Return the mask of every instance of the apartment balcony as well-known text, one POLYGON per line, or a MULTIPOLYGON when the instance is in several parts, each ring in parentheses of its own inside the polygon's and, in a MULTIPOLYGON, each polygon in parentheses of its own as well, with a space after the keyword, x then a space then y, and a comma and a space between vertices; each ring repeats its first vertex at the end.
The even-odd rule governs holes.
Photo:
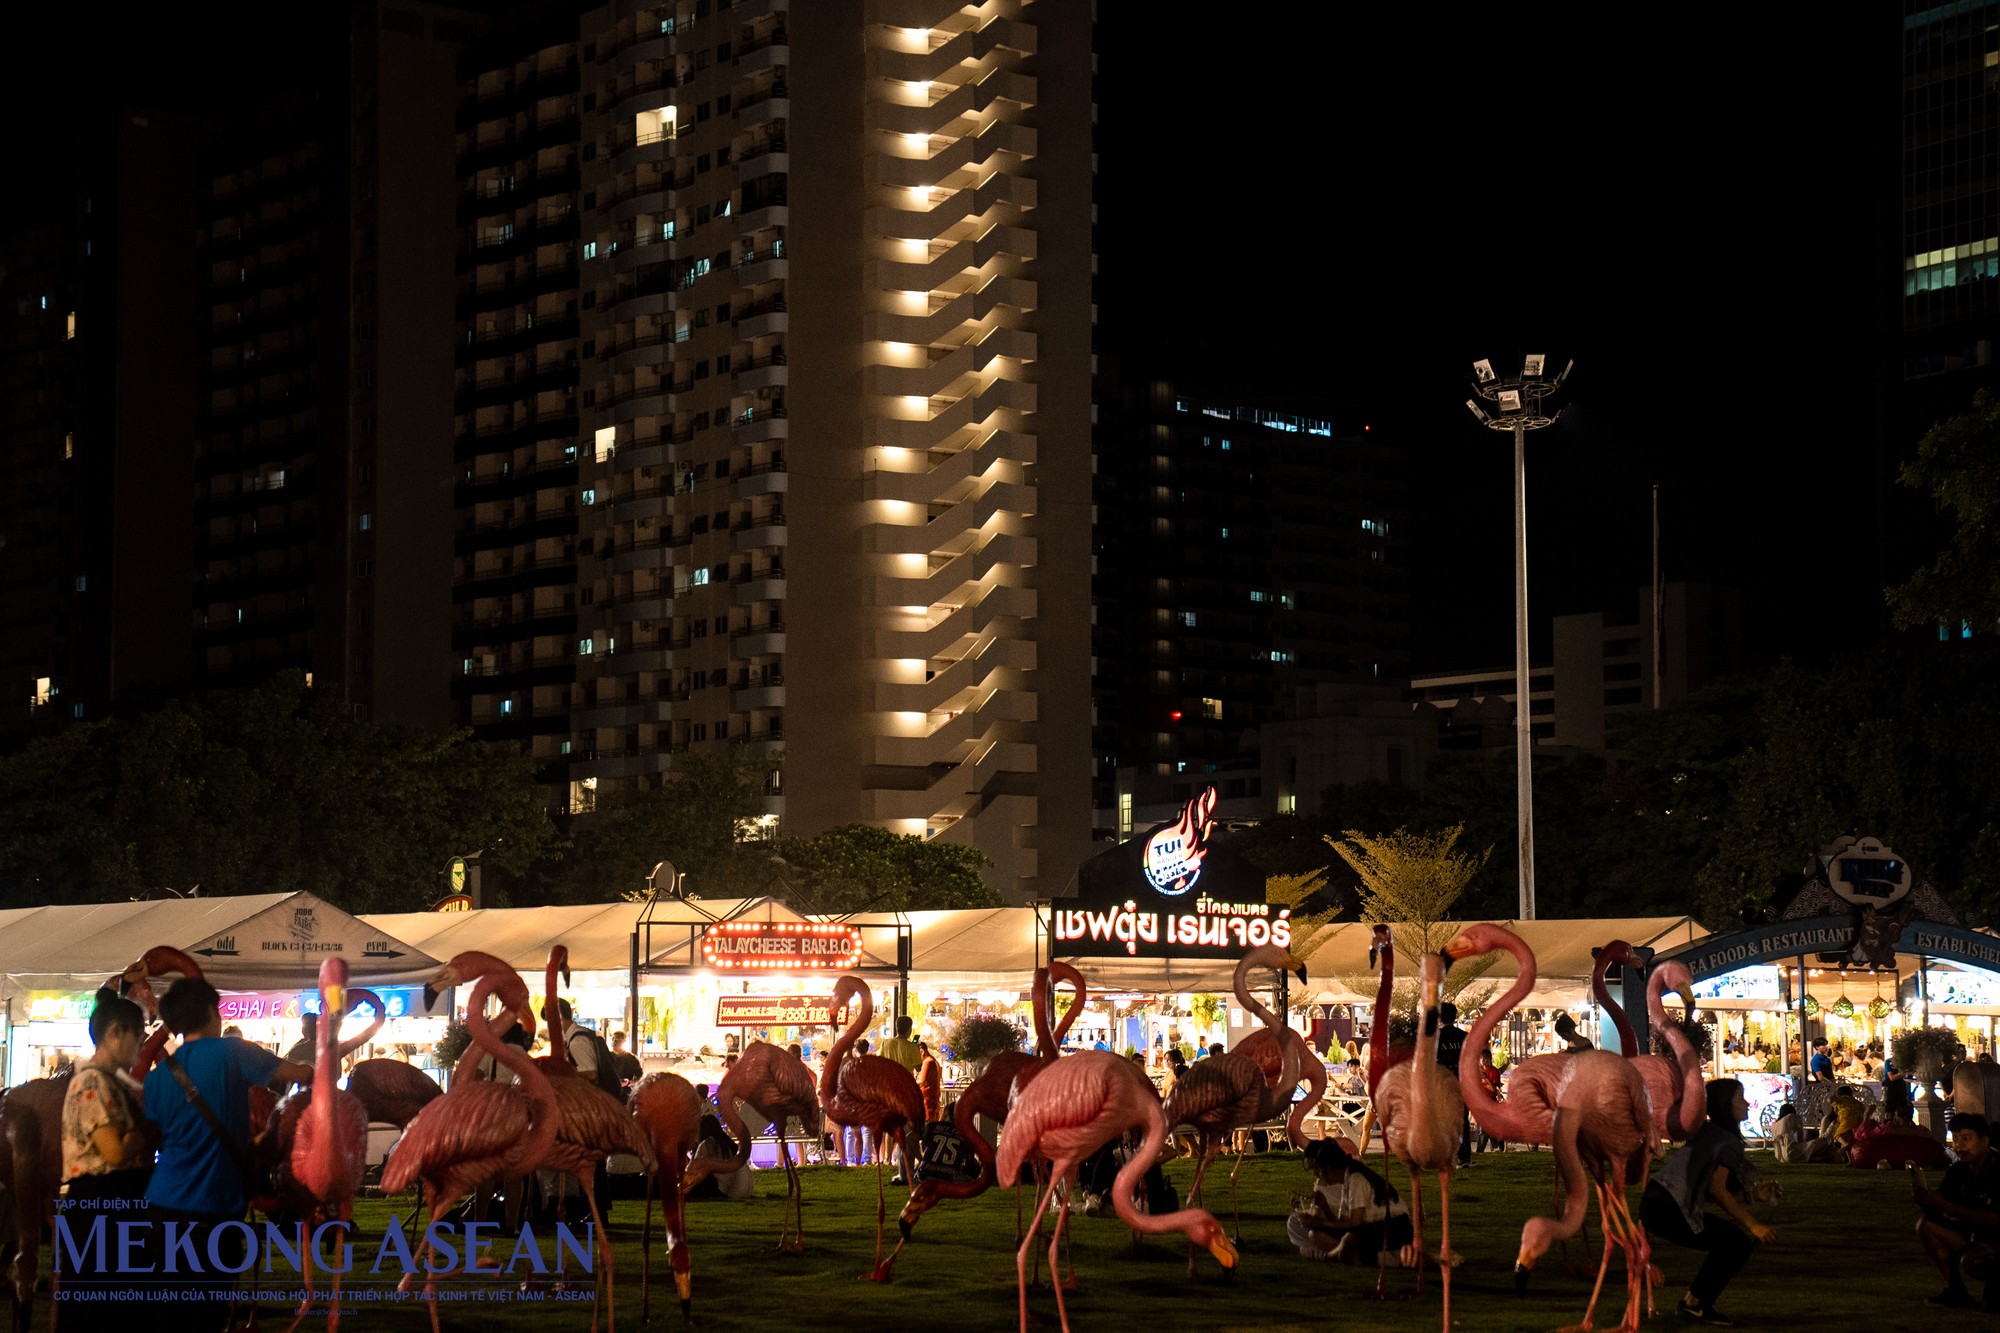
POLYGON ((763 337, 786 334, 789 330, 789 315, 781 300, 775 309, 767 309, 747 318, 738 318, 735 322, 735 337, 745 341, 753 341, 763 337))
POLYGON ((788 67, 790 63, 790 50, 781 31, 777 37, 767 44, 755 48, 746 55, 740 53, 734 58, 733 72, 739 77, 746 77, 767 69, 778 69, 788 67))
POLYGON ((785 688, 781 683, 740 689, 733 689, 730 693, 730 706, 733 711, 745 711, 781 708, 785 703, 785 688))
POLYGON ((731 478, 731 498, 739 501, 767 495, 781 495, 787 492, 789 477, 782 461, 764 465, 733 474, 731 478))
POLYGON ((648 646, 614 653, 601 659, 598 668, 600 676, 621 676, 645 672, 659 672, 669 670, 673 664, 669 649, 655 646, 648 646))
POLYGON ((781 601, 786 595, 786 578, 780 574, 775 576, 754 577, 744 582, 732 585, 732 603, 739 607, 767 601, 781 601))
POLYGON ((788 546, 788 529, 782 515, 772 519, 764 519, 733 529, 733 549, 740 552, 747 552, 788 546))
POLYGON ((608 619, 615 625, 661 620, 672 614, 672 598, 663 595, 637 598, 612 604, 608 609, 608 619))
POLYGON ((745 627, 732 631, 730 650, 732 657, 741 659, 783 655, 786 649, 786 634, 782 620, 764 624, 745 627))
POLYGON ((611 520, 614 524, 632 523, 644 519, 658 520, 668 516, 670 511, 670 497, 663 492, 648 496, 614 501, 610 506, 611 520))
POLYGON ((664 546, 648 547, 620 552, 612 557, 609 563, 612 574, 624 574, 642 570, 662 570, 672 567, 671 548, 664 546))
POLYGON ((754 416, 748 420, 740 420, 734 423, 735 437, 738 443, 747 445, 774 439, 788 439, 788 420, 781 408, 769 413, 754 416))
POLYGON ((736 284, 743 288, 753 288, 765 283, 788 278, 788 261, 781 257, 768 257, 739 265, 736 270, 736 284))

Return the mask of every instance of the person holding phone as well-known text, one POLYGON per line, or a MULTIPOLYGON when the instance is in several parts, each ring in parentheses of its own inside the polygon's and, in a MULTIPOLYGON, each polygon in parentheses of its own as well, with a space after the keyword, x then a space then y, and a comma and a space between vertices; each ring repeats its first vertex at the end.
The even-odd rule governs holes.
POLYGON ((1725 1287, 1747 1263, 1757 1246, 1775 1240, 1775 1231, 1749 1213, 1747 1204, 1779 1198, 1777 1183, 1760 1181, 1748 1161, 1739 1128, 1750 1112, 1741 1082, 1734 1079, 1717 1079, 1706 1084, 1707 1122, 1650 1180, 1641 1199, 1640 1218, 1648 1233, 1683 1247, 1704 1251, 1705 1258, 1678 1307, 1683 1317, 1724 1327, 1733 1323, 1715 1305, 1725 1287))
POLYGON ((2000 1237, 2000 1160, 1993 1155, 1989 1122, 1981 1115, 1968 1113, 1955 1116, 1952 1123, 1952 1146, 1957 1159, 1946 1172, 1937 1190, 1928 1189, 1920 1172, 1912 1172, 1913 1196, 1922 1213, 1916 1229, 1919 1241, 1946 1279, 1947 1286, 1927 1302, 1937 1306, 1970 1308, 1975 1305, 1965 1282, 1968 1277, 1985 1282, 1983 1308, 1989 1311, 2000 1310, 2000 1296, 1992 1279, 1994 1248, 2000 1237))

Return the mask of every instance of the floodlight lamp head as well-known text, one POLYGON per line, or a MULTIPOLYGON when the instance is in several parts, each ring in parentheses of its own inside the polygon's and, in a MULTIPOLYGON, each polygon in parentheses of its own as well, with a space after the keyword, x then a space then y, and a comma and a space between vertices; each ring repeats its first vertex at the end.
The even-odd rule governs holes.
POLYGON ((1470 398, 1466 400, 1466 405, 1473 415, 1483 424, 1489 424, 1492 418, 1479 404, 1475 399, 1470 398))
POLYGON ((1495 377, 1495 373, 1489 359, 1482 359, 1474 362, 1474 368, 1477 379, 1480 384, 1490 383, 1495 377))
POLYGON ((1496 400, 1503 413, 1519 413, 1522 409, 1522 397, 1519 389, 1502 389, 1496 396, 1496 400))
POLYGON ((1554 387, 1559 388, 1569 375, 1574 368, 1575 363, 1573 358, 1567 362, 1564 368, 1556 378, 1554 382, 1554 387))
POLYGON ((1524 379, 1539 379, 1543 376, 1546 359, 1546 354, 1529 354, 1524 359, 1523 370, 1522 374, 1524 379))

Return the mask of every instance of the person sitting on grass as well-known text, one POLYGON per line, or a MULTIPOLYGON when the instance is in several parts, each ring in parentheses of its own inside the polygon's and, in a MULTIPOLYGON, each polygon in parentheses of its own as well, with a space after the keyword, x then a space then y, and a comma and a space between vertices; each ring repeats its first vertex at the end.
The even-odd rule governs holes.
POLYGON ((1968 1277, 1984 1281, 1984 1309, 2000 1312, 2000 1293, 1992 1279, 1995 1244, 2000 1238, 2000 1160, 1993 1155, 1989 1122, 1982 1115, 1967 1113, 1952 1118, 1952 1148, 1958 1159, 1946 1172, 1937 1191, 1926 1188, 1920 1174, 1912 1173, 1913 1196, 1923 1213, 1915 1229, 1921 1244, 1946 1278, 1946 1288, 1928 1301, 1933 1305, 1967 1308, 1975 1305, 1965 1284, 1968 1277))
POLYGON ((1641 1200, 1640 1220, 1651 1235, 1706 1254, 1678 1309, 1687 1318, 1722 1326, 1732 1323, 1715 1305, 1723 1289, 1745 1265, 1759 1244, 1773 1241, 1776 1232, 1750 1215, 1746 1205, 1779 1197, 1776 1182, 1759 1182, 1747 1159, 1739 1128, 1749 1112, 1742 1084, 1736 1079, 1717 1079, 1706 1084, 1707 1122, 1649 1181, 1641 1200), (1721 1212, 1706 1211, 1711 1203, 1721 1212))
POLYGON ((1324 1139, 1309 1142, 1304 1157, 1316 1180, 1310 1200, 1297 1199, 1287 1222, 1287 1235, 1302 1257, 1358 1265, 1385 1263, 1411 1267, 1415 1262, 1413 1229, 1406 1206, 1389 1182, 1359 1161, 1334 1140, 1324 1139))

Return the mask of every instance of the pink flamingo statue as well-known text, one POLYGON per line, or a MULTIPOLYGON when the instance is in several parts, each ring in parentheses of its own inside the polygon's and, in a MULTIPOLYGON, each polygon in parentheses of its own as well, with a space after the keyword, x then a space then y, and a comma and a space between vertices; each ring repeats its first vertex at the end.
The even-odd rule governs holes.
MULTIPOLYGON (((1034 1053, 1010 1051, 993 1056, 982 1074, 963 1089, 953 1108, 954 1127, 972 1148, 980 1169, 975 1179, 965 1183, 927 1180, 917 1183, 899 1217, 900 1239, 895 1249, 871 1276, 877 1281, 889 1281, 894 1262, 911 1238, 918 1219, 939 1201, 975 1198, 998 1183, 993 1149, 976 1123, 979 1116, 1004 1125, 1014 1095, 1059 1056, 1062 1041, 1086 1002, 1087 988, 1083 975, 1069 964, 1053 960, 1047 968, 1036 968, 1031 981, 1032 1017, 1038 1037, 1034 1053), (1073 990, 1072 1003, 1054 1028, 1050 1028, 1055 985, 1067 983, 1073 990)), ((1022 1228, 1017 1186, 1017 1243, 1022 1228)))
MULTIPOLYGON (((1063 1058, 1043 1070, 1019 1093, 1001 1135, 996 1167, 1002 1179, 1015 1179, 1024 1161, 1038 1153, 1051 1163, 1048 1184, 1040 1190, 1029 1233, 1016 1253, 1020 1332, 1029 1330, 1027 1297, 1029 1252, 1039 1237, 1041 1222, 1059 1188, 1064 1194, 1048 1253, 1052 1275, 1058 1262, 1058 1249, 1068 1222, 1078 1167, 1084 1158, 1135 1127, 1145 1131, 1142 1144, 1117 1174, 1111 1193, 1117 1214, 1136 1235, 1182 1231, 1193 1245, 1205 1246, 1228 1271, 1238 1262, 1235 1247, 1211 1213, 1193 1207, 1157 1217, 1139 1211, 1133 1201, 1149 1165, 1160 1157, 1169 1126, 1151 1083, 1131 1061, 1109 1052, 1090 1051, 1063 1058)), ((1062 1283, 1054 1283, 1063 1333, 1070 1333, 1062 1283)))
MULTIPOLYGON (((1524 1227, 1516 1268, 1516 1290, 1523 1290, 1535 1262, 1553 1244, 1576 1234, 1587 1210, 1586 1175, 1594 1176, 1605 1243, 1596 1282, 1580 1328, 1589 1329, 1615 1244, 1626 1252, 1628 1298, 1620 1333, 1636 1333, 1642 1306, 1650 1304, 1650 1249, 1643 1230, 1630 1215, 1625 1191, 1635 1180, 1642 1185, 1650 1162, 1651 1120, 1644 1084, 1629 1060, 1594 1049, 1562 1056, 1546 1080, 1554 1103, 1549 1136, 1568 1199, 1561 1218, 1532 1218, 1524 1227)), ((1467 1039, 1467 1049, 1481 1050, 1494 1025, 1532 990, 1537 973, 1533 953, 1517 935, 1495 924, 1469 926, 1444 947, 1445 956, 1455 961, 1504 948, 1516 958, 1518 971, 1514 986, 1480 1017, 1467 1039)), ((1476 1121, 1498 1138, 1530 1140, 1541 1111, 1542 1080, 1523 1086, 1524 1107, 1517 1107, 1512 1083, 1507 1103, 1496 1103, 1473 1062, 1460 1061, 1461 1092, 1476 1121)), ((1533 1065, 1553 1057, 1535 1057, 1516 1066, 1516 1080, 1533 1065)))
POLYGON ((603 1089, 581 1077, 570 1062, 566 1035, 563 1030, 557 979, 569 980, 567 946, 553 945, 546 965, 544 1018, 549 1025, 551 1053, 537 1060, 549 1077, 559 1114, 556 1139, 540 1166, 575 1179, 587 1203, 601 1260, 601 1272, 593 1273, 592 1333, 597 1329, 597 1300, 604 1300, 607 1328, 615 1330, 615 1276, 613 1252, 595 1194, 594 1181, 597 1167, 615 1153, 636 1155, 648 1173, 658 1169, 653 1144, 623 1104, 603 1089))
MULTIPOLYGON (((316 1031, 316 1059, 313 1085, 295 1096, 311 1098, 297 1124, 288 1163, 290 1177, 309 1203, 302 1211, 302 1274, 307 1294, 287 1332, 305 1318, 312 1302, 312 1236, 321 1220, 349 1221, 365 1170, 367 1115, 358 1097, 339 1089, 338 1026, 347 1007, 346 981, 350 972, 345 960, 337 956, 326 959, 320 969, 321 1016, 316 1031)), ((335 1268, 328 1317, 329 1333, 339 1328, 340 1268, 335 1268)))
POLYGON ((1414 1233, 1412 1249, 1421 1293, 1425 1259, 1423 1193, 1419 1172, 1430 1172, 1438 1177, 1442 1220, 1440 1243, 1440 1277, 1443 1289, 1444 1327, 1450 1333, 1451 1259, 1449 1245, 1449 1199, 1451 1180, 1462 1132, 1464 1101, 1454 1076, 1436 1064, 1444 962, 1437 954, 1423 959, 1419 1031, 1412 1060, 1391 1069, 1378 1085, 1376 1100, 1386 1149, 1405 1165, 1411 1176, 1414 1233))
MULTIPOLYGON (((1237 1003, 1260 1019, 1281 1051, 1281 1073, 1273 1085, 1256 1061, 1234 1051, 1191 1065, 1165 1100, 1164 1113, 1169 1127, 1194 1126, 1200 1141, 1200 1155, 1187 1196, 1190 1206, 1198 1201, 1205 1173, 1228 1136, 1271 1117, 1297 1083, 1299 1047, 1281 1041, 1282 1020, 1248 992, 1248 974, 1253 967, 1296 970, 1303 983, 1307 978, 1305 966, 1282 946, 1266 945, 1252 950, 1239 961, 1234 974, 1234 992, 1237 1003)), ((1195 1269, 1195 1251, 1189 1246, 1189 1276, 1195 1269)), ((1231 1171, 1232 1203, 1236 1198, 1236 1170, 1231 1171)))
POLYGON ((1610 1017, 1619 1036, 1621 1051, 1631 1059, 1647 1090, 1656 1142, 1660 1140, 1686 1141, 1706 1123, 1705 1082, 1699 1054, 1680 1026, 1666 1018, 1662 995, 1670 989, 1686 997, 1692 997, 1692 980, 1683 964, 1662 961, 1648 976, 1647 1001, 1649 1019, 1676 1055, 1673 1060, 1639 1051, 1626 1013, 1610 994, 1604 978, 1607 963, 1636 968, 1641 964, 1627 941, 1614 940, 1601 949, 1599 964, 1593 975, 1594 998, 1610 1017))
MULTIPOLYGON (((467 1006, 465 1023, 475 1048, 510 1069, 520 1081, 512 1085, 469 1079, 459 1081, 421 1110, 405 1131, 383 1168, 383 1192, 397 1194, 419 1180, 427 1187, 432 1225, 481 1183, 494 1177, 516 1177, 538 1168, 556 1140, 559 1112, 549 1078, 522 1050, 497 1040, 483 1013, 489 998, 497 995, 532 1034, 534 1022, 527 989, 517 973, 489 955, 461 953, 426 985, 426 1009, 439 991, 458 982, 461 968, 480 971, 467 1006)), ((435 1274, 428 1269, 428 1238, 418 1258, 425 1270, 425 1291, 434 1333, 441 1333, 435 1304, 435 1274)), ((403 1278, 402 1289, 410 1285, 413 1273, 403 1278)))
MULTIPOLYGON (((360 1099, 370 1122, 405 1127, 426 1104, 443 1093, 437 1083, 417 1068, 403 1061, 385 1058, 368 1058, 357 1062, 347 1070, 345 1089, 360 1099)), ((343 1057, 367 1045, 388 1018, 386 1008, 372 991, 354 987, 347 992, 352 1007, 368 1003, 374 1016, 362 1032, 340 1044, 343 1057)))
MULTIPOLYGON (((872 995, 866 983, 852 974, 838 978, 831 1002, 836 1012, 851 1002, 857 1007, 846 1029, 834 1043, 821 1078, 820 1093, 826 1119, 838 1125, 870 1129, 879 1145, 884 1137, 893 1137, 906 1170, 914 1170, 914 1160, 907 1147, 907 1127, 924 1125, 922 1096, 910 1071, 891 1061, 871 1054, 847 1058, 847 1053, 869 1026, 873 1015, 872 995)), ((886 1201, 880 1156, 877 1152, 878 1212, 874 1269, 865 1278, 881 1268, 883 1234, 886 1222, 886 1201)))
POLYGON ((632 1090, 629 1105, 631 1113, 651 1143, 659 1168, 648 1175, 645 1219, 642 1234, 642 1323, 649 1319, 652 1206, 656 1184, 664 1177, 663 1224, 666 1232, 670 1264, 685 1320, 692 1321, 691 1258, 687 1245, 684 1196, 691 1183, 687 1169, 689 1156, 698 1148, 704 1101, 686 1079, 669 1071, 646 1076, 632 1090))
POLYGON ((749 1043, 717 1086, 715 1096, 720 1118, 738 1147, 735 1157, 717 1162, 702 1174, 726 1175, 743 1168, 749 1160, 751 1143, 737 1106, 740 1100, 772 1122, 788 1182, 778 1250, 792 1254, 804 1251, 802 1192, 799 1175, 788 1145, 789 1119, 798 1118, 802 1131, 801 1157, 805 1142, 819 1142, 823 1132, 822 1112, 812 1074, 803 1061, 784 1049, 760 1041, 749 1043))

